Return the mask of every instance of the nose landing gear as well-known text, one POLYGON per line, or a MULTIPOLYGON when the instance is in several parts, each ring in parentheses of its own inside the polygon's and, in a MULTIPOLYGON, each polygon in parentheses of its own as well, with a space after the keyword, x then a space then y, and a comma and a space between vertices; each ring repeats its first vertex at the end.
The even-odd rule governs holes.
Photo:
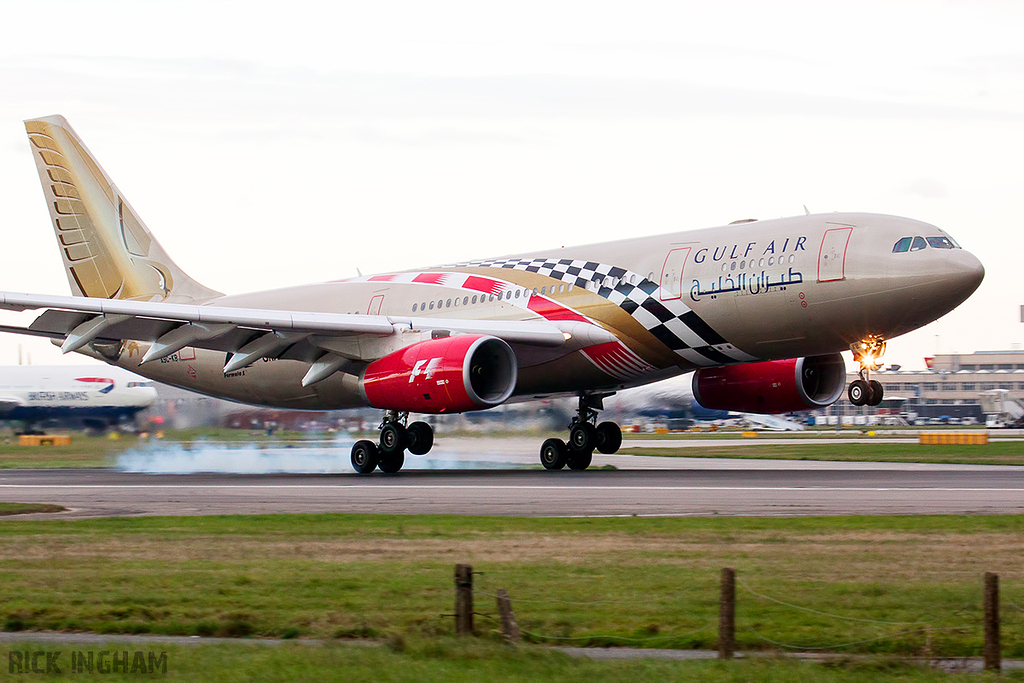
POLYGON ((433 446, 433 431, 429 424, 419 421, 406 425, 408 418, 408 412, 387 411, 380 426, 380 436, 378 445, 368 440, 360 440, 353 445, 351 453, 351 462, 354 469, 361 474, 368 474, 378 468, 385 473, 397 473, 404 464, 406 448, 414 455, 425 455, 433 446))
POLYGON ((882 365, 881 359, 885 351, 885 340, 874 336, 870 336, 865 339, 850 346, 855 360, 860 364, 859 378, 850 383, 848 390, 848 396, 851 403, 856 406, 878 406, 884 398, 884 389, 880 382, 870 379, 870 371, 879 369, 882 365))
POLYGON ((603 399, 613 394, 609 393, 600 394, 580 393, 577 414, 570 423, 568 443, 556 438, 546 440, 541 447, 540 456, 541 465, 550 470, 559 470, 566 466, 575 470, 585 470, 591 465, 594 449, 604 454, 614 454, 619 448, 622 441, 621 429, 615 423, 607 422, 597 423, 598 410, 603 409, 603 399))

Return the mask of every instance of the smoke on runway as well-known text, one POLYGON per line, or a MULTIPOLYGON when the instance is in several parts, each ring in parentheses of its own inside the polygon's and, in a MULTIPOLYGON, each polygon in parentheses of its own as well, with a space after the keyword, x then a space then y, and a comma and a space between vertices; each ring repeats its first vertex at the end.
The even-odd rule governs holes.
MULTIPOLYGON (((247 474, 296 473, 308 474, 354 473, 350 461, 351 448, 355 441, 347 436, 330 441, 312 442, 246 443, 195 442, 191 444, 155 441, 127 451, 118 457, 117 468, 123 471, 156 474, 224 473, 247 474)), ((403 471, 412 470, 505 469, 516 467, 513 463, 493 459, 467 460, 442 448, 435 448, 425 456, 406 455, 403 471)))

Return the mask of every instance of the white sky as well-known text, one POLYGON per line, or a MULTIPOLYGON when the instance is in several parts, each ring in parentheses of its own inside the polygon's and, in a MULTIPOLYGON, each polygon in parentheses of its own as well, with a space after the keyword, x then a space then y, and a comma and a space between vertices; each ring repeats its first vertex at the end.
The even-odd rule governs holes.
MULTIPOLYGON (((986 264, 987 280, 971 300, 935 324, 890 343, 887 361, 918 369, 931 353, 1008 348, 1024 340, 1019 314, 1020 204, 1024 142, 1024 4, 1009 2, 566 2, 464 3, 60 2, 0 4, 0 204, 3 208, 0 289, 60 294, 69 292, 21 121, 58 112, 68 118, 175 260, 193 277, 221 291, 239 292, 443 262, 723 224, 741 218, 846 210, 902 214, 942 226, 986 264)), ((19 342, 36 363, 60 362, 59 352, 47 343, 0 334, 0 365, 16 362, 19 342)))

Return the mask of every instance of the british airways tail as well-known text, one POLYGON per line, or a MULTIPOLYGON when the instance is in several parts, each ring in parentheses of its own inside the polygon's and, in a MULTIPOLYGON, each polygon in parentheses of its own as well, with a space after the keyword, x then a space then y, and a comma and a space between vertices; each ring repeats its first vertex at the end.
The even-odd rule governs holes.
POLYGON ((63 116, 56 115, 24 121, 72 293, 77 296, 148 301, 200 302, 223 295, 205 287, 188 276, 172 261, 63 116))

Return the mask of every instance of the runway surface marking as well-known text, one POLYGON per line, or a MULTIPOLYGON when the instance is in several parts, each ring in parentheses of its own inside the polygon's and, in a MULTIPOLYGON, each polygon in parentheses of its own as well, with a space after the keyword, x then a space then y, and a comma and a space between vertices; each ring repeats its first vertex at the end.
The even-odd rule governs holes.
MULTIPOLYGON (((478 485, 474 484, 458 485, 434 484, 411 485, 399 484, 380 484, 388 489, 455 489, 459 490, 472 489, 489 490, 502 489, 553 490, 638 490, 761 491, 907 491, 1024 492, 1024 487, 1010 488, 976 487, 931 487, 927 486, 911 487, 763 486, 638 486, 631 485, 613 486, 600 485, 588 486, 551 485, 478 485)), ((125 484, 91 485, 27 484, 0 484, 0 488, 35 489, 123 489, 127 488, 144 489, 321 489, 336 490, 340 488, 367 487, 375 485, 373 483, 361 484, 280 484, 200 484, 192 485, 170 484, 125 484)))

